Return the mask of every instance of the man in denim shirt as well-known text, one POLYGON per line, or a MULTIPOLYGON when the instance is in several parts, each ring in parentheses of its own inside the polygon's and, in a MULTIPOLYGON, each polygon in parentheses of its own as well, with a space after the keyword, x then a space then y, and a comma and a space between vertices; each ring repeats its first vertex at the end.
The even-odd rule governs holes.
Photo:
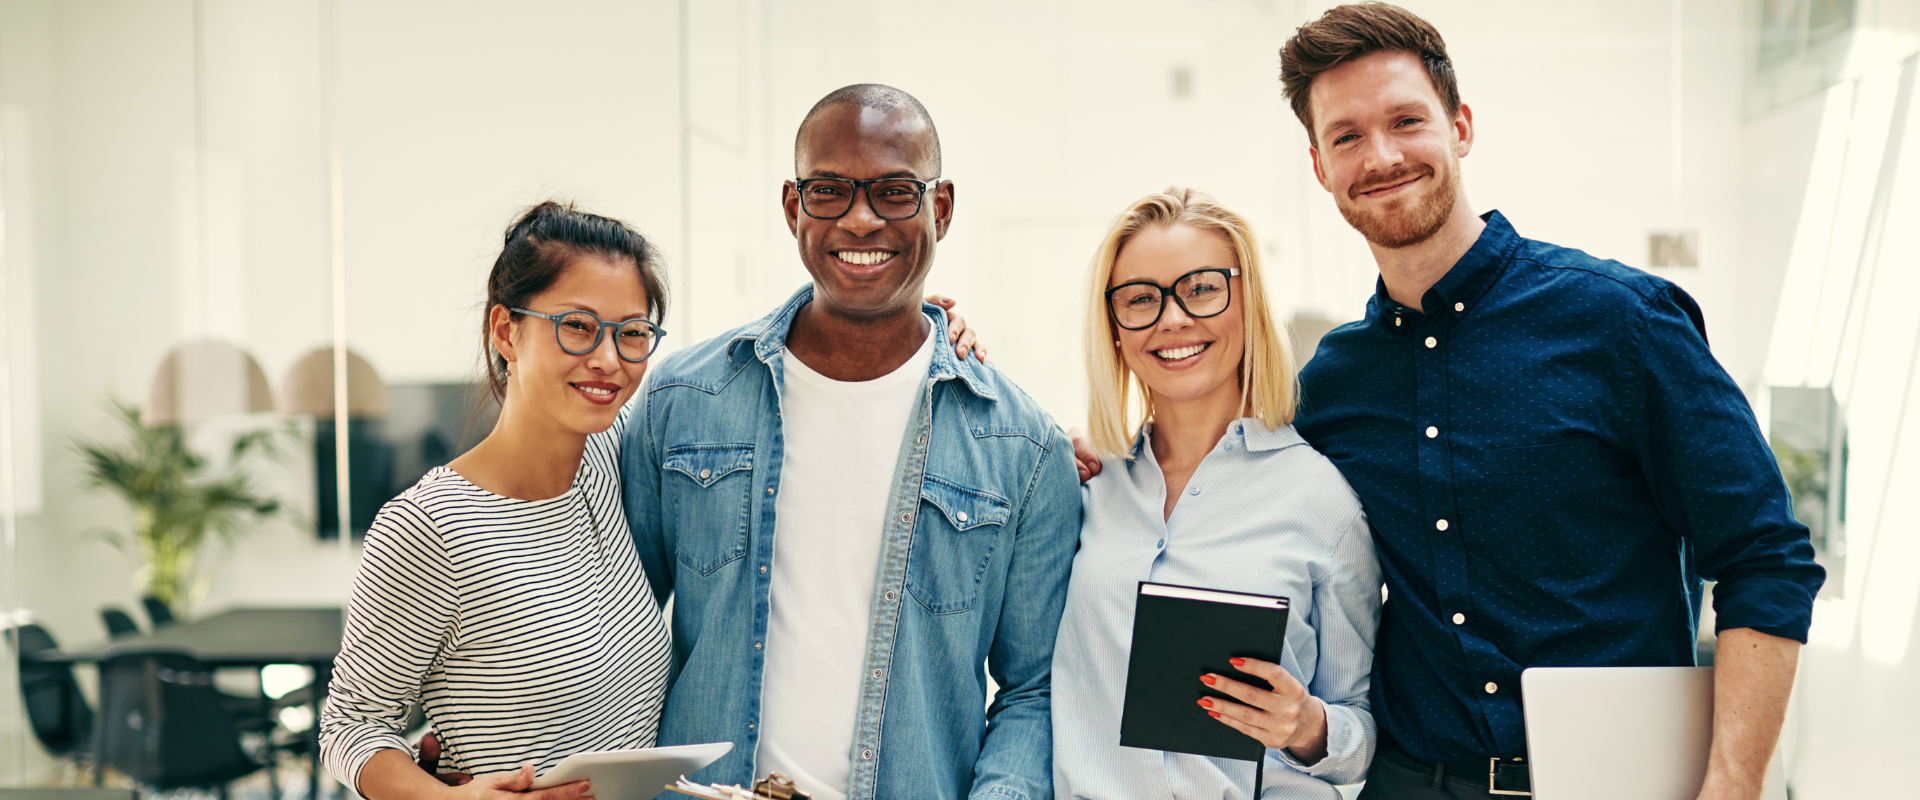
POLYGON ((816 798, 1051 797, 1050 663, 1078 530, 1080 497, 1069 445, 1052 420, 1012 383, 983 362, 956 359, 948 347, 945 314, 918 298, 954 209, 954 184, 940 178, 939 138, 919 102, 892 87, 858 84, 827 95, 802 122, 796 144, 796 178, 782 189, 786 217, 813 281, 767 317, 661 360, 634 405, 624 447, 628 514, 639 556, 660 602, 672 597, 674 672, 661 726, 660 745, 731 741, 736 747, 695 779, 740 784, 774 771, 790 774, 816 798), (987 676, 999 689, 987 704, 987 676))

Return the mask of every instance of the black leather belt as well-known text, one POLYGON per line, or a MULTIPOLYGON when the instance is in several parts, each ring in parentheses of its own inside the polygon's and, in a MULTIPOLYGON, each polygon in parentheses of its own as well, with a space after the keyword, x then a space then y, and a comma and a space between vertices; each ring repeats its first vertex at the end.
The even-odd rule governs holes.
POLYGON ((1419 766, 1433 774, 1434 788, 1438 788, 1442 781, 1449 777, 1459 781, 1478 784, 1478 775, 1485 774, 1489 794, 1499 796, 1531 796, 1530 769, 1524 757, 1467 759, 1430 765, 1415 758, 1396 745, 1387 744, 1397 751, 1400 757, 1419 766))

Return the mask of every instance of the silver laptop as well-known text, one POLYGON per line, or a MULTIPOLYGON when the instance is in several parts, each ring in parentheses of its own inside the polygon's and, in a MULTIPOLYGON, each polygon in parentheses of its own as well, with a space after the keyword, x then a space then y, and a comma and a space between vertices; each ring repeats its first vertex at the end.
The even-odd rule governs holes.
MULTIPOLYGON (((1709 667, 1602 667, 1594 668, 1534 668, 1523 671, 1522 684, 1533 797, 1537 800, 1693 800, 1704 779, 1711 740, 1713 701, 1713 669, 1709 667)), ((1782 800, 1786 797, 1776 753, 1762 798, 1782 800)))

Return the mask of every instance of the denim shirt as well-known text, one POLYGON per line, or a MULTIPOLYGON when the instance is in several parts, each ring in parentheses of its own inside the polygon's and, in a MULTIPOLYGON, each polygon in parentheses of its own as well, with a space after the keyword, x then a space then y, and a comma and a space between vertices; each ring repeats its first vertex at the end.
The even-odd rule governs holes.
MULTIPOLYGON (((1051 798, 1051 657, 1079 530, 1080 493, 1070 446, 1055 422, 998 371, 938 346, 900 444, 881 556, 869 613, 864 679, 850 752, 849 798, 1051 798), (999 688, 988 706, 987 674, 999 688)), ((746 783, 753 778, 761 705, 772 562, 777 550, 776 494, 781 487, 783 350, 791 322, 814 295, 810 284, 762 320, 661 359, 634 400, 623 454, 628 517, 642 564, 659 602, 672 597, 673 672, 658 739, 661 746, 730 740, 735 749, 693 778, 701 782, 746 783)), ((946 342, 946 318, 937 306, 923 305, 937 342, 946 342)), ((819 575, 818 580, 867 579, 863 576, 819 575)))

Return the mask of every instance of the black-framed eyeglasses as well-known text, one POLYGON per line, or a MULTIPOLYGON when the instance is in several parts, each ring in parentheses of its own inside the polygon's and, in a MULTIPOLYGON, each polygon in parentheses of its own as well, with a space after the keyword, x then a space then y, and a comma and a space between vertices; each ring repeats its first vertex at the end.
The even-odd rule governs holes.
POLYGON ((1199 319, 1212 317, 1226 311, 1231 299, 1231 277, 1241 275, 1240 268, 1205 268, 1183 274, 1171 287, 1144 280, 1129 282, 1106 290, 1108 305, 1116 324, 1127 330, 1142 330, 1155 325, 1164 313, 1167 298, 1171 297, 1189 318, 1199 319))
POLYGON ((574 355, 586 355, 598 348, 609 328, 616 330, 614 338, 616 352, 622 360, 632 363, 644 362, 655 350, 667 332, 648 319, 636 317, 617 322, 602 320, 592 313, 584 310, 576 310, 550 314, 519 308, 510 308, 514 312, 545 319, 553 323, 556 341, 564 352, 574 355))
POLYGON ((856 195, 864 188, 871 208, 879 218, 892 221, 911 219, 919 213, 925 195, 945 180, 938 178, 928 181, 906 178, 886 178, 863 180, 852 180, 836 178, 808 178, 795 180, 802 210, 810 217, 823 220, 834 220, 845 216, 851 209, 856 195))

